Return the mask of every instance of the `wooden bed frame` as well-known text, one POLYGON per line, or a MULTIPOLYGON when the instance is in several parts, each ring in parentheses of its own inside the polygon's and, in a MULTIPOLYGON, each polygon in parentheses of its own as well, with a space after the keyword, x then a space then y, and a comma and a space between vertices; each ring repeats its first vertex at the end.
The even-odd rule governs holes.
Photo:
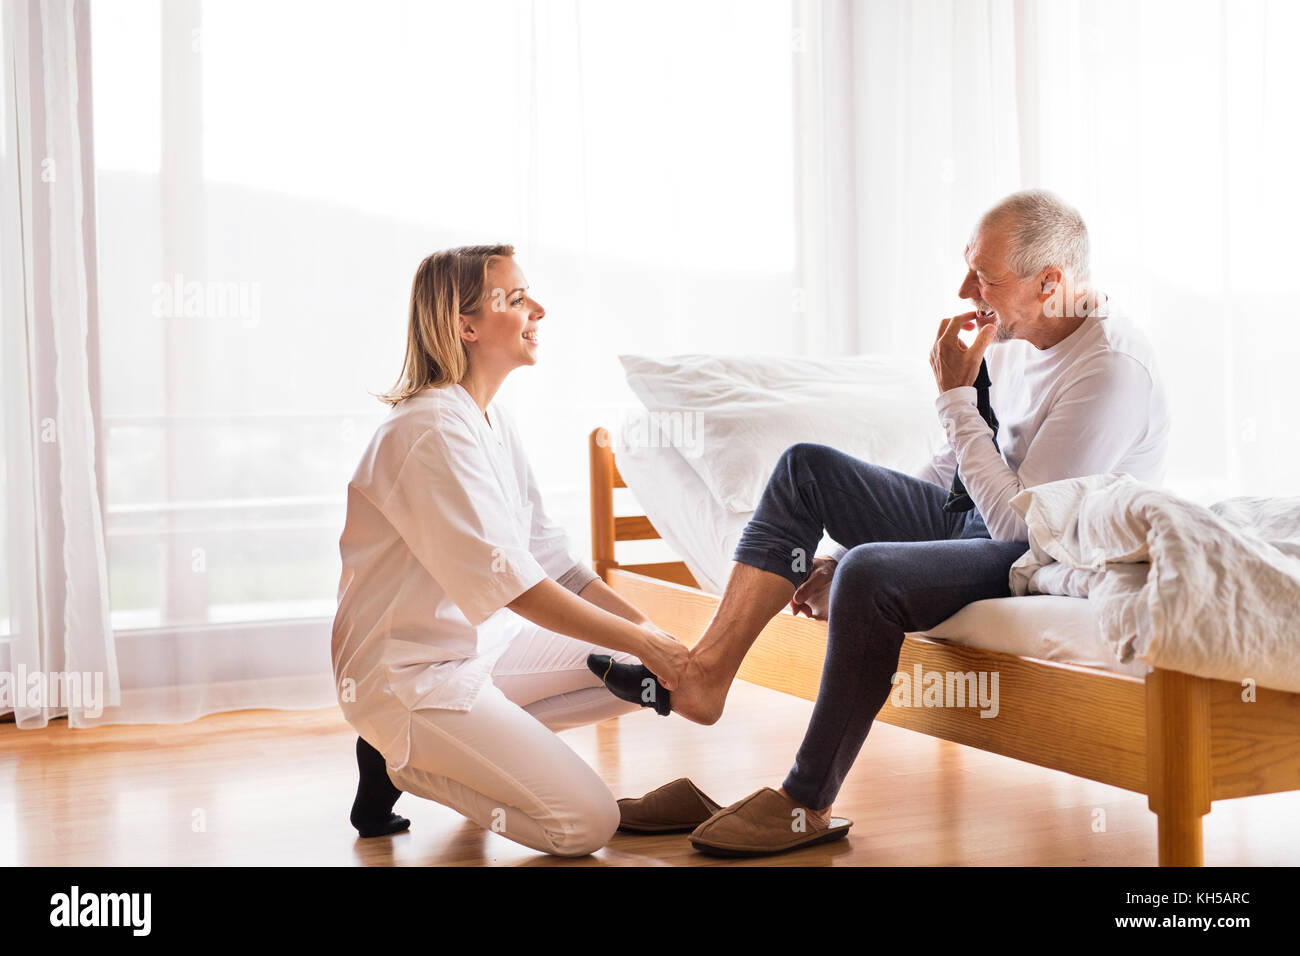
MULTIPOLYGON (((982 719, 976 707, 902 707, 889 700, 876 719, 904 728, 1144 794, 1157 820, 1160 866, 1200 866, 1203 862, 1202 817, 1216 800, 1300 789, 1300 694, 1256 688, 1254 702, 1244 702, 1242 685, 1158 669, 1143 678, 994 652, 908 634, 902 648, 898 671, 985 672, 999 673, 999 719, 982 719)), ((598 428, 589 435, 593 568, 611 587, 684 642, 692 645, 705 630, 719 599, 699 588, 684 562, 621 565, 615 558, 616 542, 660 538, 645 516, 614 516, 614 489, 627 487, 618 472, 607 430, 598 428)), ((810 700, 816 699, 826 644, 826 623, 779 613, 762 632, 739 670, 739 678, 810 700)))

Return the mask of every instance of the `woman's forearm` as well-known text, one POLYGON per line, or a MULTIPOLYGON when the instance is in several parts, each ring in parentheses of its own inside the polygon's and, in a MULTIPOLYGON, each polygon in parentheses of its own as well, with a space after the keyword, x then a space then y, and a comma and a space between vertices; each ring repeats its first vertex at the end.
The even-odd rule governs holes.
POLYGON ((637 608, 608 586, 598 577, 579 592, 579 596, 590 603, 638 625, 650 623, 648 618, 637 608))
POLYGON ((546 578, 506 605, 509 609, 539 626, 563 635, 593 643, 613 650, 624 651, 644 658, 651 632, 640 625, 646 619, 597 579, 584 588, 581 596, 575 595, 552 579, 546 578), (639 621, 627 616, 622 610, 629 610, 637 614, 639 621), (589 598, 589 592, 599 596, 600 601, 589 598), (608 596, 597 589, 597 585, 609 592, 608 596))

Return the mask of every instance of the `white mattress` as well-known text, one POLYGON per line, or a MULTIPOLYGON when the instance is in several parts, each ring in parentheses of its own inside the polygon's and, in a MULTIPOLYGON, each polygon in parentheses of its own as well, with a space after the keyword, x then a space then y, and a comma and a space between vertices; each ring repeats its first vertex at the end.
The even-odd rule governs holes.
MULTIPOLYGON (((642 446, 633 448, 615 447, 618 467, 629 488, 668 546, 682 558, 704 590, 720 594, 730 568, 732 552, 751 513, 730 513, 716 501, 701 478, 675 448, 642 446)), ((1151 670, 1142 660, 1121 664, 1103 641, 1092 607, 1086 599, 1044 595, 985 600, 973 603, 926 633, 927 636, 1015 655, 1086 666, 1140 676, 1151 670)))
POLYGON ((1094 667, 1113 672, 1141 676, 1149 673, 1152 667, 1137 659, 1121 664, 1103 638, 1093 607, 1087 599, 1048 595, 1034 595, 984 600, 972 603, 924 634, 928 636, 984 649, 1043 660, 1094 667))

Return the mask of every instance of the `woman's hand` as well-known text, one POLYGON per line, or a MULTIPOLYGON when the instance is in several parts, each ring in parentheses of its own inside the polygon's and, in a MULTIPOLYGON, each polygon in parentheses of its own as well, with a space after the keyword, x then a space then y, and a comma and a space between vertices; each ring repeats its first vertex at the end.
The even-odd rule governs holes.
POLYGON ((679 685, 689 661, 689 650, 670 634, 645 619, 643 615, 602 583, 594 580, 579 596, 547 577, 505 606, 522 617, 549 630, 608 649, 633 654, 670 690, 679 685), (643 620, 634 622, 633 616, 643 620))
POLYGON ((643 664, 650 670, 664 687, 670 691, 676 689, 689 661, 689 649, 669 633, 648 621, 640 626, 646 633, 646 644, 644 649, 639 655, 643 664))
POLYGON ((829 602, 829 591, 837 563, 834 559, 827 557, 814 557, 813 567, 807 578, 797 588, 791 600, 790 608, 796 616, 802 613, 811 618, 819 620, 826 620, 829 602))

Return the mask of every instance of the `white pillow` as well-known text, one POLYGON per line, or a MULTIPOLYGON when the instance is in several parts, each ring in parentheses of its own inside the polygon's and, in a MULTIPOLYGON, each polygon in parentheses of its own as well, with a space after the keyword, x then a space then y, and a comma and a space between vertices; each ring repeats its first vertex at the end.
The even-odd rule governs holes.
POLYGON ((729 572, 732 554, 750 515, 729 512, 718 503, 700 477, 676 449, 659 443, 657 432, 652 431, 645 410, 640 409, 613 429, 612 439, 619 471, 644 512, 671 550, 683 560, 703 590, 716 594, 722 593, 729 572), (649 433, 648 440, 635 437, 649 433))
POLYGON ((685 355, 660 358, 620 355, 629 385, 719 503, 732 513, 752 512, 782 452, 793 443, 812 442, 829 445, 855 457, 912 474, 948 443, 933 405, 938 393, 930 370, 922 358, 872 355, 830 359, 685 355))
MULTIPOLYGON (((753 512, 732 512, 723 508, 679 451, 664 441, 646 410, 637 408, 612 428, 611 435, 619 471, 636 500, 670 549, 685 562, 702 590, 721 595, 730 572, 733 552, 753 512)), ((814 554, 826 554, 833 550, 833 542, 824 534, 814 554)))

